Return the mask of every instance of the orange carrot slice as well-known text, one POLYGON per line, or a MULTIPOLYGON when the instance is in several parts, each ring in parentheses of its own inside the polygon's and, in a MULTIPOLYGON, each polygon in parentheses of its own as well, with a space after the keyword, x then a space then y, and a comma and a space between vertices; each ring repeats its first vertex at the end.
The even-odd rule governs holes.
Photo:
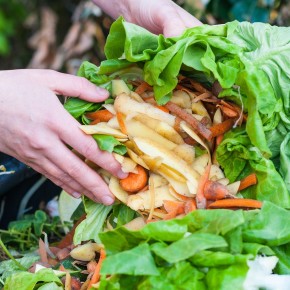
POLYGON ((215 137, 224 134, 232 128, 235 122, 235 119, 228 119, 224 121, 224 122, 213 125, 210 129, 211 133, 212 133, 212 137, 215 137))
POLYGON ((202 209, 204 209, 206 206, 206 199, 204 195, 204 188, 207 181, 208 181, 210 172, 211 164, 209 163, 203 175, 200 177, 197 190, 196 197, 196 202, 197 208, 202 209))
POLYGON ((231 118, 237 117, 238 116, 238 112, 237 112, 234 110, 228 107, 224 106, 219 106, 224 114, 225 115, 231 118))
POLYGON ((226 199, 218 200, 210 204, 209 207, 211 209, 216 209, 220 208, 229 209, 246 209, 251 208, 253 209, 262 207, 262 202, 257 200, 237 198, 238 199, 226 199))
POLYGON ((189 200, 188 198, 186 202, 185 200, 184 209, 185 214, 187 214, 197 209, 196 202, 195 200, 190 198, 189 200))
POLYGON ((164 203, 164 207, 167 212, 164 217, 163 219, 166 220, 172 219, 176 217, 177 215, 185 213, 184 212, 184 202, 176 201, 165 200, 164 203))
POLYGON ((222 135, 218 135, 216 138, 216 147, 219 146, 222 141, 224 137, 224 134, 220 134, 222 135))
POLYGON ((229 192, 226 186, 216 181, 207 180, 204 186, 204 195, 206 199, 211 200, 217 200, 226 198, 229 196, 229 192))
POLYGON ((96 120, 97 119, 101 121, 102 122, 108 122, 114 115, 112 113, 105 109, 106 110, 101 110, 93 112, 86 113, 86 117, 92 120, 96 120))
POLYGON ((106 256, 105 250, 103 249, 101 249, 100 252, 100 257, 97 265, 96 265, 94 273, 89 284, 87 289, 91 289, 92 285, 98 282, 100 278, 100 272, 102 263, 104 260, 106 256))
POLYGON ((134 173, 130 172, 126 178, 120 180, 119 182, 121 187, 126 191, 130 193, 135 193, 141 190, 146 186, 148 182, 148 178, 146 170, 141 166, 137 164, 136 168, 138 172, 136 173, 134 173))
POLYGON ((257 177, 255 173, 253 173, 251 174, 240 181, 240 185, 238 190, 240 191, 250 186, 257 184, 257 177))
POLYGON ((165 200, 164 201, 164 206, 165 210, 169 213, 174 211, 178 214, 184 213, 184 202, 179 201, 165 200))

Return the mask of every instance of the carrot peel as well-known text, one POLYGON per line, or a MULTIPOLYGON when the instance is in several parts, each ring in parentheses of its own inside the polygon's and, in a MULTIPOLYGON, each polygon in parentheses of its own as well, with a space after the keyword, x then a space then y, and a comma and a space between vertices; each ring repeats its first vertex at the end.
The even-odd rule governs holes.
POLYGON ((252 208, 250 209, 261 208, 262 206, 262 202, 257 200, 237 198, 238 199, 226 199, 218 200, 210 204, 209 207, 211 209, 216 209, 220 208, 231 209, 235 208, 236 209, 243 209, 252 208))
POLYGON ((170 101, 165 105, 165 109, 166 108, 173 113, 178 117, 183 120, 190 125, 193 129, 197 131, 197 133, 203 137, 207 140, 211 140, 212 136, 212 132, 204 125, 200 122, 194 117, 190 114, 186 112, 186 111, 170 101))
POLYGON ((137 172, 138 173, 134 173, 130 172, 126 178, 120 180, 120 185, 123 189, 129 193, 133 193, 137 192, 141 190, 146 186, 148 182, 148 178, 146 170, 141 166, 139 165, 136 166, 137 172))
POLYGON ((128 135, 127 129, 124 121, 123 114, 119 112, 118 111, 116 115, 117 119, 118 123, 119 123, 120 129, 122 133, 128 135))
POLYGON ((196 196, 196 202, 197 208, 202 209, 204 209, 206 206, 206 198, 204 194, 204 188, 207 181, 208 181, 210 172, 211 164, 209 163, 204 173, 200 178, 198 185, 196 196))
POLYGON ((250 186, 257 184, 257 177, 255 173, 254 173, 252 174, 251 174, 240 181, 239 191, 240 191, 250 186))
POLYGON ((97 265, 96 265, 94 273, 89 284, 87 289, 89 289, 93 286, 92 285, 98 282, 100 278, 100 272, 102 263, 106 256, 105 250, 103 249, 101 249, 100 252, 100 257, 97 265))
POLYGON ((226 198, 229 196, 229 192, 227 188, 222 184, 218 182, 209 180, 205 182, 204 189, 204 195, 207 200, 217 200, 226 198))
POLYGON ((112 113, 105 109, 106 110, 101 110, 93 112, 86 113, 86 117, 93 120, 99 120, 101 122, 107 122, 112 118, 115 116, 112 113))

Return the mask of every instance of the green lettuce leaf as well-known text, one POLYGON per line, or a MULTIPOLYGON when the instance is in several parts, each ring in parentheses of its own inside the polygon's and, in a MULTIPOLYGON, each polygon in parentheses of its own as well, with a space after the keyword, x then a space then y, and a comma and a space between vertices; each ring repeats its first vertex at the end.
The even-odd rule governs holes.
POLYGON ((282 177, 276 169, 272 161, 263 156, 257 148, 253 146, 248 136, 243 128, 239 128, 226 134, 224 139, 217 150, 217 159, 224 171, 227 177, 232 182, 239 180, 253 172, 256 173, 258 181, 257 185, 253 186, 242 192, 245 197, 261 200, 267 200, 283 207, 290 208, 290 197, 285 183, 282 177))
POLYGON ((174 242, 168 246, 154 247, 152 249, 155 254, 162 258, 166 261, 170 263, 174 263, 182 261, 187 259, 191 257, 200 251, 208 249, 216 248, 220 248, 227 247, 227 243, 221 236, 205 233, 195 233, 174 242))
POLYGON ((244 290, 243 283, 245 279, 248 269, 246 262, 242 263, 241 261, 240 263, 234 264, 226 267, 222 267, 210 268, 206 276, 206 281, 209 289, 229 290, 233 289, 233 284, 235 289, 240 290, 244 290))
POLYGON ((190 258, 188 260, 194 265, 198 267, 214 267, 231 265, 236 263, 245 262, 252 257, 254 256, 250 255, 235 255, 225 252, 218 251, 214 252, 215 251, 202 250, 190 258))
POLYGON ((161 290, 165 289, 169 290, 173 290, 177 289, 179 290, 196 289, 203 290, 207 289, 205 284, 203 280, 204 274, 200 271, 193 267, 190 263, 186 262, 180 262, 175 264, 171 267, 163 268, 160 269, 160 275, 156 276, 150 276, 143 281, 143 282, 138 285, 138 290, 144 290, 148 289, 161 290))
MULTIPOLYGON (((18 272, 22 272, 23 270, 24 269, 20 269, 18 265, 12 260, 5 260, 1 262, 0 263, 0 276, 3 281, 5 281, 7 278, 8 277, 18 272)), ((25 268, 28 270, 31 265, 35 262, 39 260, 39 256, 34 254, 27 254, 21 258, 15 260, 19 263, 25 268)))
POLYGON ((263 71, 267 77, 273 89, 274 89, 276 98, 278 99, 282 98, 285 112, 289 119, 290 113, 290 102, 289 81, 290 69, 289 65, 290 59, 290 38, 288 37, 290 29, 289 27, 278 27, 260 23, 251 24, 247 22, 241 22, 233 34, 229 35, 228 39, 242 47, 245 52, 243 56, 257 68, 263 71))
POLYGON ((86 219, 81 222, 76 228, 73 240, 75 245, 79 244, 83 241, 93 240, 96 242, 100 242, 99 238, 99 234, 102 230, 106 219, 108 214, 111 210, 113 206, 104 206, 106 205, 96 203, 85 197, 84 199, 85 210, 87 214, 86 219))
POLYGON ((78 119, 84 114, 87 112, 95 111, 101 108, 101 105, 102 104, 89 102, 81 99, 75 98, 69 98, 64 105, 65 109, 75 118, 78 119))
POLYGON ((101 274, 119 274, 140 275, 158 275, 159 273, 158 269, 157 269, 152 255, 148 244, 144 243, 130 250, 115 254, 108 257, 103 262, 101 270, 101 274), (131 263, 127 263, 128 260, 131 263))
POLYGON ((265 202, 260 212, 256 215, 255 219, 249 221, 245 228, 243 230, 243 240, 246 242, 251 242, 258 243, 263 245, 274 246, 282 245, 286 244, 290 242, 290 227, 285 226, 289 224, 290 216, 290 211, 277 206, 271 203, 265 202))
POLYGON ((4 290, 16 290, 14 289, 29 290, 38 289, 37 285, 38 286, 47 283, 49 284, 53 282, 58 288, 47 288, 49 289, 62 289, 62 284, 59 278, 54 273, 52 269, 42 269, 37 272, 38 273, 20 272, 7 278, 4 288, 4 290))
POLYGON ((232 289, 232 285, 241 290, 248 271, 248 261, 254 259, 257 255, 278 256, 280 260, 274 273, 288 274, 290 270, 288 261, 290 257, 289 247, 290 243, 289 230, 287 226, 290 212, 269 202, 264 202, 262 209, 252 211, 210 210, 197 210, 180 219, 150 223, 140 230, 136 231, 131 231, 121 227, 99 234, 100 238, 106 249, 108 255, 103 274, 110 273, 113 277, 112 282, 104 281, 104 274, 101 283, 103 289, 165 289, 191 289, 192 285, 199 285, 200 289, 232 289), (157 269, 159 274, 142 274, 142 271, 152 271, 157 269), (230 245, 238 240, 238 246, 230 245), (165 228, 169 232, 166 236, 165 228), (184 281, 184 287, 180 281, 184 281))
POLYGON ((96 141, 98 145, 98 147, 102 150, 107 151, 111 153, 114 152, 118 154, 122 155, 126 154, 127 150, 126 146, 124 145, 120 142, 114 137, 109 135, 95 134, 94 133, 93 137, 96 141))
POLYGON ((111 225, 115 228, 115 227, 119 227, 128 223, 138 216, 138 213, 130 208, 124 204, 115 202, 115 203, 113 206, 112 214, 109 217, 109 221, 111 225))
POLYGON ((289 132, 281 144, 281 148, 280 153, 281 151, 280 160, 281 164, 280 169, 281 174, 288 190, 289 193, 290 191, 290 132, 289 132))

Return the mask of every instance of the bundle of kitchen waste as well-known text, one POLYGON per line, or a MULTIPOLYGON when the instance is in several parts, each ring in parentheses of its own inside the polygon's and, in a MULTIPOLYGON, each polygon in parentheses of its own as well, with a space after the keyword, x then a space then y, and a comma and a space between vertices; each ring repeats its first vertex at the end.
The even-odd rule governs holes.
MULTIPOLYGON (((117 199, 112 207, 95 203, 84 196, 81 203, 75 203, 68 219, 77 220, 72 230, 55 246, 40 241, 39 258, 30 272, 21 271, 16 265, 28 268, 37 259, 29 260, 26 255, 15 262, 6 260, 5 267, 15 267, 16 273, 5 276, 4 289, 142 289, 275 289, 288 289, 290 284, 290 214, 288 210, 290 206, 290 105, 289 101, 290 65, 290 29, 274 27, 266 24, 254 24, 233 22, 216 26, 201 26, 186 30, 181 37, 167 38, 153 34, 120 18, 111 27, 105 50, 107 58, 99 67, 85 61, 78 73, 92 82, 109 90, 111 96, 102 103, 91 103, 75 98, 68 99, 64 106, 81 124, 80 129, 94 138, 100 149, 111 152, 129 177, 119 180, 89 160, 83 160, 101 175, 117 199)), ((70 199, 66 193, 61 193, 60 208, 67 208, 70 199)))

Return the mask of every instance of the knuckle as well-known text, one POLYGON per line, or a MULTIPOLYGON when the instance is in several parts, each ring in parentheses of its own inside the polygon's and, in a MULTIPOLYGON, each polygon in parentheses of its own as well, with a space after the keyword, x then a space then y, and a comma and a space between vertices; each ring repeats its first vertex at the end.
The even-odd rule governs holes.
POLYGON ((72 180, 72 179, 69 175, 65 173, 61 173, 58 177, 61 181, 63 185, 66 184, 70 184, 72 180))
POLYGON ((25 146, 23 147, 19 147, 14 151, 17 151, 18 156, 21 156, 21 160, 22 158, 27 164, 34 163, 37 159, 37 154, 31 147, 25 146))
POLYGON ((84 155, 87 159, 91 160, 95 160, 96 154, 97 145, 96 145, 95 141, 91 139, 92 140, 90 140, 83 145, 82 150, 82 155, 84 155))
POLYGON ((46 144, 48 143, 41 138, 33 138, 29 140, 29 146, 34 150, 40 151, 46 148, 46 144))
POLYGON ((77 179, 78 178, 82 175, 86 173, 82 172, 84 171, 83 168, 83 166, 81 164, 71 164, 67 169, 67 175, 73 178, 73 179, 77 179))

